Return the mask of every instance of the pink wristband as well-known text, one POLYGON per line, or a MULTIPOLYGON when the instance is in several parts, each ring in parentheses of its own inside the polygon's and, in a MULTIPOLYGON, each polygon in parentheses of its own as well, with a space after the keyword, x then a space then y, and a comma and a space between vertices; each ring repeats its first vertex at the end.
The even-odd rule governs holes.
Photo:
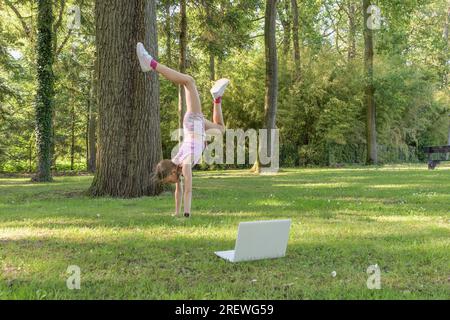
POLYGON ((154 59, 153 59, 150 64, 151 68, 154 70, 156 70, 156 68, 158 64, 156 60, 154 59))

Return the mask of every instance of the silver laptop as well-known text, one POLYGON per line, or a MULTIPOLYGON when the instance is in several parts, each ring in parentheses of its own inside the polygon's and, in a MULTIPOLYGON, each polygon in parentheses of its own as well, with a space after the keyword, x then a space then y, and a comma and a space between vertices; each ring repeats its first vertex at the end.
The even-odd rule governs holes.
POLYGON ((273 221, 244 222, 239 224, 237 240, 236 239, 235 250, 218 252, 215 252, 216 255, 231 262, 239 262, 266 259, 280 258, 285 256, 289 237, 289 233, 291 224, 291 220, 277 220, 273 221))

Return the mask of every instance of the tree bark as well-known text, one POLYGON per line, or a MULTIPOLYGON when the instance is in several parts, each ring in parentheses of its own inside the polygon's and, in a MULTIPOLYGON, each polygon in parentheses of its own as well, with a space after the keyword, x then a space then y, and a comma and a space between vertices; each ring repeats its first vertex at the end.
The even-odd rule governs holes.
POLYGON ((448 139, 448 144, 450 147, 450 113, 449 115, 449 124, 448 139))
POLYGON ((276 32, 276 22, 277 12, 276 10, 277 0, 267 0, 266 3, 265 32, 265 45, 266 67, 266 84, 265 107, 265 123, 266 127, 269 131, 267 135, 268 139, 268 156, 271 156, 272 146, 270 130, 276 128, 276 120, 278 97, 278 60, 277 55, 276 32))
POLYGON ((171 21, 170 2, 166 0, 165 7, 165 15, 166 15, 165 19, 165 23, 166 43, 167 66, 171 66, 172 64, 172 38, 171 21))
POLYGON ((71 163, 70 170, 73 171, 74 169, 75 146, 75 122, 76 118, 75 111, 75 105, 74 101, 72 101, 71 112, 71 127, 70 131, 71 137, 70 158, 71 163))
POLYGON ((214 51, 213 40, 212 39, 214 30, 213 29, 213 17, 211 11, 210 3, 207 1, 203 1, 203 4, 205 8, 206 14, 206 23, 208 30, 208 40, 207 38, 208 43, 209 65, 209 72, 210 76, 209 77, 211 81, 214 81, 216 77, 215 66, 215 56, 214 51))
POLYGON ((157 56, 156 2, 147 0, 96 0, 95 16, 96 24, 96 40, 98 63, 98 104, 99 118, 97 170, 90 191, 92 196, 109 196, 126 198, 158 195, 161 190, 154 177, 153 170, 161 158, 160 116, 159 109, 159 84, 157 74, 153 72, 146 74, 142 74, 136 55, 136 42, 142 42, 156 58, 157 56))
MULTIPOLYGON (((187 27, 186 0, 180 0, 180 13, 181 17, 180 24, 180 49, 179 68, 180 73, 186 73, 187 65, 187 27)), ((179 118, 179 129, 183 128, 183 120, 186 110, 186 103, 185 90, 183 86, 179 86, 179 106, 178 110, 179 118)), ((180 138, 181 141, 181 135, 180 138)))
POLYGON ((349 0, 348 5, 348 16, 349 20, 348 21, 349 25, 348 42, 348 61, 349 61, 353 60, 356 56, 356 25, 355 21, 356 17, 355 15, 356 13, 356 4, 352 1, 354 0, 349 0))
POLYGON ((210 62, 209 65, 210 75, 210 79, 211 81, 215 81, 216 77, 215 68, 215 57, 213 53, 212 52, 209 54, 209 58, 210 62))
POLYGON ((94 71, 91 80, 91 89, 89 95, 89 100, 88 123, 88 161, 87 168, 88 172, 94 173, 96 170, 97 141, 97 73, 97 61, 95 64, 94 71))
MULTIPOLYGON (((443 88, 446 89, 448 88, 448 73, 450 65, 449 60, 449 34, 450 12, 450 0, 448 2, 447 14, 446 17, 446 21, 444 27, 444 31, 443 35, 445 43, 444 59, 445 61, 444 69, 443 84, 443 88)), ((449 113, 449 119, 448 144, 450 147, 450 115, 449 113)), ((450 156, 448 153, 446 156, 446 160, 450 160, 450 156)))
POLYGON ((292 13, 293 19, 293 36, 294 50, 295 72, 295 78, 297 79, 301 79, 301 60, 300 49, 299 28, 299 12, 297 0, 291 0, 292 13))
POLYGON ((87 100, 86 120, 85 133, 85 141, 86 149, 85 153, 86 161, 86 169, 89 173, 89 159, 90 161, 89 149, 90 145, 89 140, 90 119, 91 105, 90 96, 87 100))
MULTIPOLYGON (((30 136, 29 147, 29 173, 32 173, 33 171, 32 160, 33 162, 33 140, 35 140, 31 137, 30 136)), ((449 134, 449 139, 450 137, 450 132, 449 134)))
POLYGON ((449 59, 450 59, 449 54, 449 34, 450 12, 450 0, 449 0, 447 9, 446 20, 444 25, 443 38, 445 44, 444 51, 443 56, 444 54, 443 65, 444 69, 443 74, 442 86, 444 89, 449 87, 448 86, 448 74, 450 66, 449 59))
POLYGON ((366 81, 365 88, 365 100, 367 120, 366 126, 367 144, 367 164, 378 164, 377 143, 376 118, 376 107, 374 95, 375 91, 373 80, 373 60, 374 56, 373 41, 373 31, 368 28, 367 22, 370 16, 368 12, 367 12, 370 5, 371 5, 370 0, 363 0, 364 24, 364 33, 365 51, 364 60, 366 81))
POLYGON ((33 180, 39 182, 45 182, 52 181, 51 169, 52 157, 52 121, 53 107, 54 91, 53 56, 53 34, 52 30, 54 18, 52 4, 52 0, 40 0, 38 3, 38 19, 37 23, 38 27, 37 54, 37 81, 38 85, 37 90, 35 107, 36 117, 36 141, 38 160, 37 172, 33 180))
POLYGON ((279 15, 281 23, 282 24, 284 33, 283 34, 283 57, 284 61, 282 62, 286 63, 288 58, 291 46, 290 47, 291 42, 291 38, 292 22, 291 24, 292 17, 290 5, 291 0, 283 0, 283 3, 284 7, 279 9, 279 15))

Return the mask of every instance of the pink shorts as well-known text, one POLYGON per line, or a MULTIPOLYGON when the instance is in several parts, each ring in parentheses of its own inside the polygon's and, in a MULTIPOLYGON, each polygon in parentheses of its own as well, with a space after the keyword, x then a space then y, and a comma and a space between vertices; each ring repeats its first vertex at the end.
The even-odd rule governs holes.
POLYGON ((205 127, 205 123, 203 114, 197 113, 187 112, 184 118, 183 123, 183 135, 184 133, 183 141, 180 147, 179 151, 175 157, 173 157, 172 162, 177 165, 188 164, 195 165, 200 163, 205 146, 206 140, 205 127))

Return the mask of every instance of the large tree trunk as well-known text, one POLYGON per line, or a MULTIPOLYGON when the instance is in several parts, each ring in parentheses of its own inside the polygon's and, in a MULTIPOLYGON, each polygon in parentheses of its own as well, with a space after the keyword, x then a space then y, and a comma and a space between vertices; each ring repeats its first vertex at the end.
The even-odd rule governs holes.
POLYGON ((266 67, 266 84, 265 107, 265 123, 266 127, 269 131, 267 135, 268 141, 268 156, 271 156, 272 144, 270 130, 276 129, 276 120, 278 97, 278 62, 277 55, 276 32, 276 21, 277 13, 276 8, 277 0, 267 0, 266 5, 265 30, 265 45, 266 67))
POLYGON ((301 76, 301 62, 300 49, 299 28, 299 12, 297 0, 292 0, 291 2, 293 21, 293 36, 294 50, 295 72, 295 78, 300 80, 301 76))
POLYGON ((365 101, 367 116, 367 122, 366 126, 367 136, 367 164, 378 164, 377 143, 376 120, 376 108, 374 95, 375 91, 373 80, 373 60, 374 56, 373 41, 373 31, 368 27, 367 22, 370 16, 371 15, 367 12, 370 5, 371 5, 370 0, 363 0, 364 22, 364 30, 365 52, 364 58, 366 82, 365 87, 365 101))
POLYGON ((98 64, 98 88, 99 134, 97 170, 89 193, 94 196, 135 197, 156 195, 161 191, 153 174, 154 167, 161 159, 161 148, 159 102, 159 81, 156 73, 142 74, 136 55, 136 43, 141 40, 153 55, 157 57, 156 2, 147 0, 96 0, 95 16, 96 20, 96 40, 98 64))
MULTIPOLYGON (((186 73, 187 65, 187 27, 186 0, 180 0, 180 13, 181 17, 180 24, 180 47, 179 68, 180 73, 186 73)), ((179 106, 178 110, 179 120, 179 129, 183 128, 183 120, 186 110, 186 102, 185 91, 184 86, 179 86, 179 106)), ((181 141, 181 135, 180 138, 181 141)))
POLYGON ((37 81, 38 85, 37 90, 35 107, 36 115, 36 141, 38 160, 37 172, 33 179, 34 181, 43 182, 52 181, 51 169, 52 157, 52 122, 53 108, 54 86, 54 78, 52 66, 53 64, 53 37, 52 28, 54 19, 53 15, 52 0, 40 0, 38 3, 38 19, 37 24, 38 30, 37 53, 37 81))

